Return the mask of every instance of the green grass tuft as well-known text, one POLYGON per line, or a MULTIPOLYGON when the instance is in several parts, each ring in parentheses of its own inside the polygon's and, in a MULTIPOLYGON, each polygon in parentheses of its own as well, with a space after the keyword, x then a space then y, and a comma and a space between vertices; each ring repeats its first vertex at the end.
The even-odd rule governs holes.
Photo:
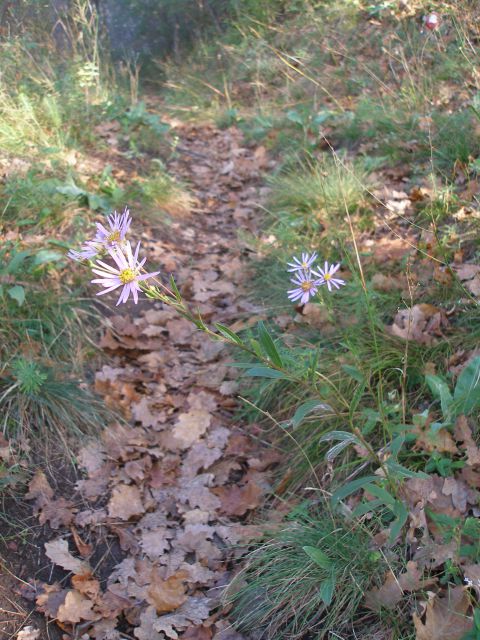
POLYGON ((313 508, 301 507, 290 515, 288 521, 283 524, 255 549, 248 557, 246 566, 231 584, 226 596, 227 602, 233 605, 232 614, 236 628, 242 631, 255 629, 259 640, 270 640, 282 638, 304 638, 306 631, 319 640, 328 636, 332 630, 339 634, 351 627, 366 590, 380 581, 386 568, 379 554, 369 549, 370 535, 358 525, 354 528, 344 521, 332 517, 329 513, 313 508), (315 562, 316 553, 312 548, 318 550, 319 559, 315 562), (330 594, 331 585, 334 591, 330 594))

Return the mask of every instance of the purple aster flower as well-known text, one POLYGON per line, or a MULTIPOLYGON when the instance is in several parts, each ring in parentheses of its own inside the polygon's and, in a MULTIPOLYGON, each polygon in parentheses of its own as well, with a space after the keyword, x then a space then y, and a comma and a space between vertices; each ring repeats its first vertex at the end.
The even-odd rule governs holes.
POLYGON ((289 272, 300 271, 308 271, 317 258, 318 256, 317 252, 313 252, 310 256, 307 252, 303 252, 300 259, 294 256, 292 263, 286 263, 292 268, 288 269, 289 272))
POLYGON ((97 223, 97 233, 93 241, 100 243, 108 249, 117 246, 125 241, 125 238, 131 223, 131 218, 128 208, 125 208, 124 213, 120 215, 116 211, 107 217, 109 229, 100 223, 97 223))
POLYGON ((324 269, 320 268, 319 267, 318 272, 312 270, 313 275, 319 276, 319 280, 317 282, 318 285, 326 284, 329 290, 332 291, 332 285, 338 289, 343 285, 345 285, 345 280, 333 277, 334 275, 340 267, 340 263, 335 265, 333 264, 329 265, 329 264, 326 260, 324 264, 324 269))
POLYGON ((293 284, 297 285, 297 287, 288 291, 288 297, 292 302, 300 299, 300 304, 306 304, 311 296, 313 296, 317 293, 318 287, 321 283, 320 281, 313 279, 311 271, 299 271, 291 281, 293 284))
POLYGON ((88 241, 84 243, 79 251, 71 249, 67 254, 67 257, 73 260, 80 262, 94 258, 102 251, 102 247, 95 242, 91 241, 88 241))
POLYGON ((123 287, 122 291, 118 300, 117 306, 121 303, 125 303, 128 299, 131 292, 135 305, 138 301, 138 293, 141 289, 138 283, 151 277, 158 275, 158 272, 140 274, 146 259, 145 258, 138 262, 138 257, 140 246, 140 242, 133 253, 131 245, 128 241, 123 245, 118 245, 107 250, 117 266, 112 266, 97 259, 97 268, 91 269, 94 273, 102 277, 91 282, 102 285, 105 289, 96 295, 103 295, 119 287, 123 287))

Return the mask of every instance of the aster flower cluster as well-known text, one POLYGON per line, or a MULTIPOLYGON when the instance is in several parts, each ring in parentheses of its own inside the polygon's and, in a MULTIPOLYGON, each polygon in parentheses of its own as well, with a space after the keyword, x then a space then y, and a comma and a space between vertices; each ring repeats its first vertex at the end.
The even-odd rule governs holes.
POLYGON ((345 284, 344 280, 334 276, 340 267, 340 263, 336 264, 329 264, 326 260, 323 268, 314 266, 319 254, 315 252, 309 254, 303 251, 301 258, 293 257, 293 261, 288 264, 288 271, 295 274, 291 281, 296 287, 287 292, 289 299, 293 302, 300 301, 300 304, 306 304, 318 291, 321 286, 326 285, 330 292, 334 288, 338 289, 345 284))
POLYGON ((99 291, 96 295, 103 295, 120 287, 122 288, 117 304, 125 303, 131 295, 136 304, 138 300, 138 292, 142 290, 138 283, 160 274, 157 272, 146 272, 144 268, 146 258, 139 260, 140 242, 133 251, 130 241, 126 239, 131 223, 130 211, 126 208, 123 214, 114 213, 107 217, 107 225, 97 223, 97 231, 94 238, 85 242, 79 250, 70 250, 66 256, 76 261, 84 262, 96 260, 92 266, 93 273, 101 277, 92 280, 91 282, 102 286, 103 290, 99 291), (106 258, 110 257, 114 264, 109 264, 100 258, 106 258))

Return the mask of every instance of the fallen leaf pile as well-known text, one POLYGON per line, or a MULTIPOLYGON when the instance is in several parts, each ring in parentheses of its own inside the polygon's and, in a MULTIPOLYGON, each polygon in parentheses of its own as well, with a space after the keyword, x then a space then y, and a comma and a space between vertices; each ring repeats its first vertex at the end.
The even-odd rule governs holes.
MULTIPOLYGON (((158 304, 145 304, 140 312, 132 307, 108 318, 101 345, 113 359, 96 374, 95 388, 110 406, 122 412, 126 421, 108 426, 98 440, 89 442, 78 452, 78 462, 84 473, 74 496, 57 497, 41 470, 31 480, 28 496, 40 523, 54 532, 44 548, 50 561, 70 574, 70 581, 36 584, 36 607, 68 633, 99 640, 118 640, 126 626, 137 640, 192 638, 231 640, 242 637, 231 630, 218 609, 222 588, 229 581, 231 559, 242 553, 234 548, 261 533, 248 517, 270 490, 266 471, 279 460, 271 450, 264 456, 258 444, 231 421, 237 383, 221 343, 210 342, 189 323, 158 304), (101 545, 117 546, 122 560, 110 567, 94 554, 101 545)), ((238 130, 220 132, 208 127, 182 129, 182 146, 191 152, 171 162, 171 171, 190 180, 200 204, 187 219, 173 220, 168 229, 145 234, 141 241, 165 274, 173 273, 185 298, 200 311, 206 321, 227 322, 250 318, 257 310, 242 297, 242 249, 236 238, 237 223, 253 228, 254 204, 258 199, 258 175, 267 162, 264 150, 244 148, 238 130)))
MULTIPOLYGON (((464 416, 459 416, 451 433, 442 427, 435 434, 435 439, 427 438, 426 430, 420 430, 416 424, 411 431, 417 434, 416 448, 429 452, 434 451, 445 452, 464 462, 464 466, 452 476, 445 477, 432 473, 426 478, 407 478, 400 489, 400 497, 410 513, 407 522, 406 541, 410 558, 405 569, 387 571, 383 584, 368 591, 365 597, 365 606, 371 610, 394 609, 407 594, 417 592, 417 605, 413 618, 417 640, 460 640, 473 626, 472 594, 480 595, 480 564, 472 563, 473 546, 478 542, 478 531, 475 524, 480 512, 478 508, 480 481, 480 450, 473 437, 472 426, 464 416), (442 587, 439 578, 442 574, 442 567, 448 560, 458 568, 465 584, 454 586, 442 587), (441 526, 438 518, 458 523, 456 533, 441 526), (468 518, 474 527, 470 530, 460 530, 461 523, 466 523, 468 518)), ((387 532, 377 537, 379 548, 386 543, 388 536, 387 532)))

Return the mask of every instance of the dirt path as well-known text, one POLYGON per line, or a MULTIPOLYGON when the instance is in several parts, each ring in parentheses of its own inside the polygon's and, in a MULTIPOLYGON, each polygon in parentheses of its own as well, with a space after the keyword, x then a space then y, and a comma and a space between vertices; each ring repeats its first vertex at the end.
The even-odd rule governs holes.
MULTIPOLYGON (((77 455, 84 476, 78 481, 74 495, 56 495, 42 472, 36 472, 28 493, 43 529, 50 580, 45 580, 45 564, 37 576, 29 576, 37 609, 60 624, 67 638, 93 638, 97 640, 187 638, 199 640, 237 640, 242 637, 233 631, 219 608, 219 597, 240 552, 235 546, 259 534, 252 515, 269 491, 268 472, 279 461, 273 450, 265 448, 235 420, 236 370, 225 365, 231 358, 220 343, 210 342, 171 310, 147 302, 137 307, 125 306, 116 310, 100 343, 113 359, 96 374, 96 387, 107 403, 122 411, 127 423, 109 425, 98 440, 87 444, 77 455)), ((267 165, 264 150, 245 148, 239 130, 218 131, 210 127, 180 126, 178 130, 180 151, 168 169, 190 185, 197 202, 191 215, 153 229, 145 226, 141 239, 151 264, 160 264, 163 274, 174 273, 184 297, 197 307, 206 321, 245 323, 259 314, 242 291, 246 277, 245 250, 238 238, 238 229, 254 229, 260 185, 260 173, 267 165)), ((134 227, 141 233, 133 211, 134 227)))

